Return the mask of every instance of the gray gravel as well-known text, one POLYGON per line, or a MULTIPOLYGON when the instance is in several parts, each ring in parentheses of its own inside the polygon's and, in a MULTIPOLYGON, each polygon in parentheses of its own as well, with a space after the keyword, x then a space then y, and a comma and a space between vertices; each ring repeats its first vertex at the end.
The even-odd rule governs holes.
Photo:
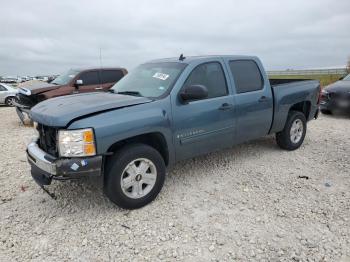
POLYGON ((52 199, 38 187, 31 178, 25 155, 25 147, 32 134, 32 128, 20 126, 13 108, 0 107, 0 156, 0 261, 60 261, 64 260, 99 261, 117 260, 124 261, 136 260, 155 261, 159 260, 214 261, 250 260, 257 261, 350 261, 350 118, 320 116, 319 120, 310 122, 305 142, 301 149, 293 152, 282 151, 276 146, 273 137, 267 137, 226 150, 180 163, 168 174, 164 188, 158 198, 148 206, 134 211, 121 210, 103 196, 98 179, 64 183, 54 182, 50 189, 58 196, 57 200, 52 199), (304 175, 310 179, 297 178, 304 175))

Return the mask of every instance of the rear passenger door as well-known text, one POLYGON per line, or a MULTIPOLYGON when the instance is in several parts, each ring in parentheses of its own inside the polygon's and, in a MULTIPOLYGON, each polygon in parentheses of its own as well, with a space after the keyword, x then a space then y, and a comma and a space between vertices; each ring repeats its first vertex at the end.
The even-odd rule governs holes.
POLYGON ((101 86, 99 75, 99 71, 98 70, 94 70, 92 71, 87 71, 83 72, 79 75, 77 79, 79 79, 83 81, 83 85, 79 86, 79 93, 90 92, 100 91, 102 89, 101 86))
POLYGON ((235 90, 235 93, 237 125, 235 137, 235 142, 243 142, 249 140, 258 138, 268 134, 272 122, 273 112, 273 101, 272 92, 269 84, 268 79, 264 79, 265 73, 260 70, 263 66, 257 64, 261 62, 252 59, 234 60, 226 59, 226 63, 231 73, 232 82, 235 90))
POLYGON ((124 74, 122 70, 102 70, 100 71, 101 85, 101 89, 105 91, 106 91, 109 89, 124 76, 124 74))

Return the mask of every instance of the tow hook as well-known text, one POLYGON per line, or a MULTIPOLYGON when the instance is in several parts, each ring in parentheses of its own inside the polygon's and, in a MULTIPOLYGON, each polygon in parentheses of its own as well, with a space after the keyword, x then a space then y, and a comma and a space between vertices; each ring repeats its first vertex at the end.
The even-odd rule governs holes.
POLYGON ((44 186, 45 185, 40 185, 40 186, 44 192, 46 192, 52 199, 56 200, 57 198, 55 194, 48 191, 44 186))

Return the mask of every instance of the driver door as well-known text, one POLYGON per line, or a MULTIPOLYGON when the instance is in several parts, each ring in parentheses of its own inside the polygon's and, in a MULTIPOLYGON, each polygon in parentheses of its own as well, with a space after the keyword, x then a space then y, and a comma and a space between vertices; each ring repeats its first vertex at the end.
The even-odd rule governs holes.
POLYGON ((176 156, 177 160, 184 159, 203 154, 222 148, 230 146, 233 142, 234 130, 234 97, 230 94, 223 67, 220 61, 218 61, 201 64, 194 68, 185 82, 183 86, 196 85, 204 85, 208 90, 208 97, 201 100, 191 101, 187 103, 178 102, 173 109, 173 118, 175 130, 174 134, 174 138, 176 150, 176 156))

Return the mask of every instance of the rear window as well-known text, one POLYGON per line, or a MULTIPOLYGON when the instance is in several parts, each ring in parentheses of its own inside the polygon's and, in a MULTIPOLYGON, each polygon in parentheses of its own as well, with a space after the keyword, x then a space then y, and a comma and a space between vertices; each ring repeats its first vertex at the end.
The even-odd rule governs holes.
POLYGON ((119 81, 124 75, 122 71, 120 70, 102 70, 101 73, 101 82, 102 84, 109 83, 115 83, 119 81))
POLYGON ((261 73, 257 65, 254 61, 250 60, 238 60, 236 61, 230 61, 229 63, 231 72, 233 76, 236 89, 238 93, 243 93, 255 91, 263 89, 263 81, 261 73))

